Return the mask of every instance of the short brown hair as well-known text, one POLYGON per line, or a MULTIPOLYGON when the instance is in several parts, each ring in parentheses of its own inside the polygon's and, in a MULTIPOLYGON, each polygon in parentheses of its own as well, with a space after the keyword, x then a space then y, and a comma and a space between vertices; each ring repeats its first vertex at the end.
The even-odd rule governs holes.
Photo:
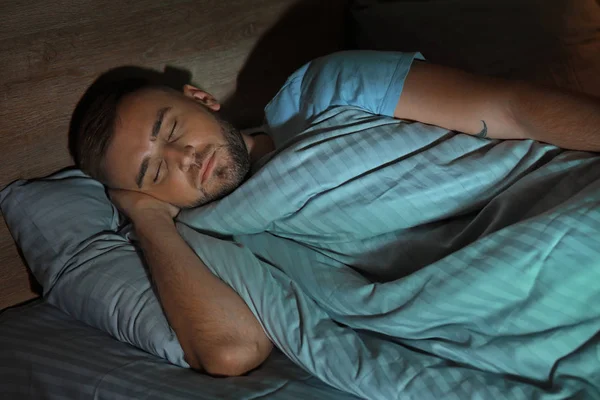
POLYGON ((77 125, 71 135, 70 141, 71 153, 77 167, 93 178, 106 184, 106 177, 103 173, 102 162, 115 130, 117 118, 117 109, 122 100, 127 96, 153 85, 149 81, 134 78, 116 82, 112 82, 102 87, 95 93, 88 93, 88 98, 85 105, 85 110, 77 110, 81 113, 77 125))
POLYGON ((117 109, 124 98, 141 90, 150 89, 179 89, 190 80, 188 72, 172 69, 166 69, 164 73, 137 67, 126 66, 111 70, 99 77, 87 90, 75 108, 71 120, 69 136, 69 149, 76 166, 91 177, 105 184, 107 180, 102 167, 103 160, 114 133, 118 116, 117 109))

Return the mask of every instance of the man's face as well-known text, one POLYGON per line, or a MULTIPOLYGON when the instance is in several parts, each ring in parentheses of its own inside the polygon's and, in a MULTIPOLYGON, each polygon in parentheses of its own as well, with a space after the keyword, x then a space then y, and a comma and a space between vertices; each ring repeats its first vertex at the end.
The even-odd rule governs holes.
POLYGON ((152 89, 142 90, 124 98, 118 108, 114 135, 104 157, 103 168, 110 187, 139 191, 150 195, 158 199, 184 208, 198 206, 225 196, 241 184, 251 165, 246 145, 241 134, 230 125, 217 117, 218 103, 208 94, 187 85, 183 93, 169 90, 152 89))

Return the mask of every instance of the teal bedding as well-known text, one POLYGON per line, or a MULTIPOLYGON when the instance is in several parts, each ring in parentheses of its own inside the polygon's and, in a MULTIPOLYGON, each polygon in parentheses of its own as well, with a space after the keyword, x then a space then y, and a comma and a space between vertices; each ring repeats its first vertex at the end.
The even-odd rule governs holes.
POLYGON ((492 141, 452 132, 436 127, 372 115, 353 107, 334 107, 314 117, 308 129, 279 146, 240 188, 219 202, 180 213, 177 224, 181 234, 210 269, 243 297, 275 345, 293 361, 335 388, 369 399, 491 399, 531 399, 600 398, 600 157, 590 153, 567 151, 532 141, 492 141))

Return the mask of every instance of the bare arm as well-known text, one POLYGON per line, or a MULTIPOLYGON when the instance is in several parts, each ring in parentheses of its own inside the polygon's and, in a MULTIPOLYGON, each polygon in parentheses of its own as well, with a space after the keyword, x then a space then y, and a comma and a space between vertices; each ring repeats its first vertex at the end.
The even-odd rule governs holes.
MULTIPOLYGON (((130 206, 128 213, 132 220, 167 318, 172 326, 183 349, 186 361, 195 369, 202 369, 213 375, 235 376, 243 374, 259 366, 268 356, 273 347, 257 320, 244 302, 235 291, 210 272, 179 234, 169 213, 150 207, 140 207, 139 202, 137 207, 130 206)), ((133 196, 147 196, 131 192, 133 196)), ((119 207, 124 209, 122 198, 119 207)))
POLYGON ((398 102, 394 115, 398 118, 418 121, 466 133, 500 139, 533 139, 569 149, 592 151, 600 151, 600 100, 593 97, 530 84, 474 75, 450 68, 415 61, 406 79, 403 92, 398 102))

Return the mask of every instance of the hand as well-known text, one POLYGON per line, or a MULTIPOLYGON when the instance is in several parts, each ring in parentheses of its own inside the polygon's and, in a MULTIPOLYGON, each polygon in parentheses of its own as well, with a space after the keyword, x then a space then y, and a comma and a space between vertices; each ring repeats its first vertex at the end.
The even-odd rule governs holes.
POLYGON ((158 216, 161 217, 167 217, 172 220, 178 214, 180 209, 170 204, 143 193, 129 190, 113 189, 109 189, 108 192, 111 200, 117 207, 123 213, 135 223, 141 219, 158 216))

